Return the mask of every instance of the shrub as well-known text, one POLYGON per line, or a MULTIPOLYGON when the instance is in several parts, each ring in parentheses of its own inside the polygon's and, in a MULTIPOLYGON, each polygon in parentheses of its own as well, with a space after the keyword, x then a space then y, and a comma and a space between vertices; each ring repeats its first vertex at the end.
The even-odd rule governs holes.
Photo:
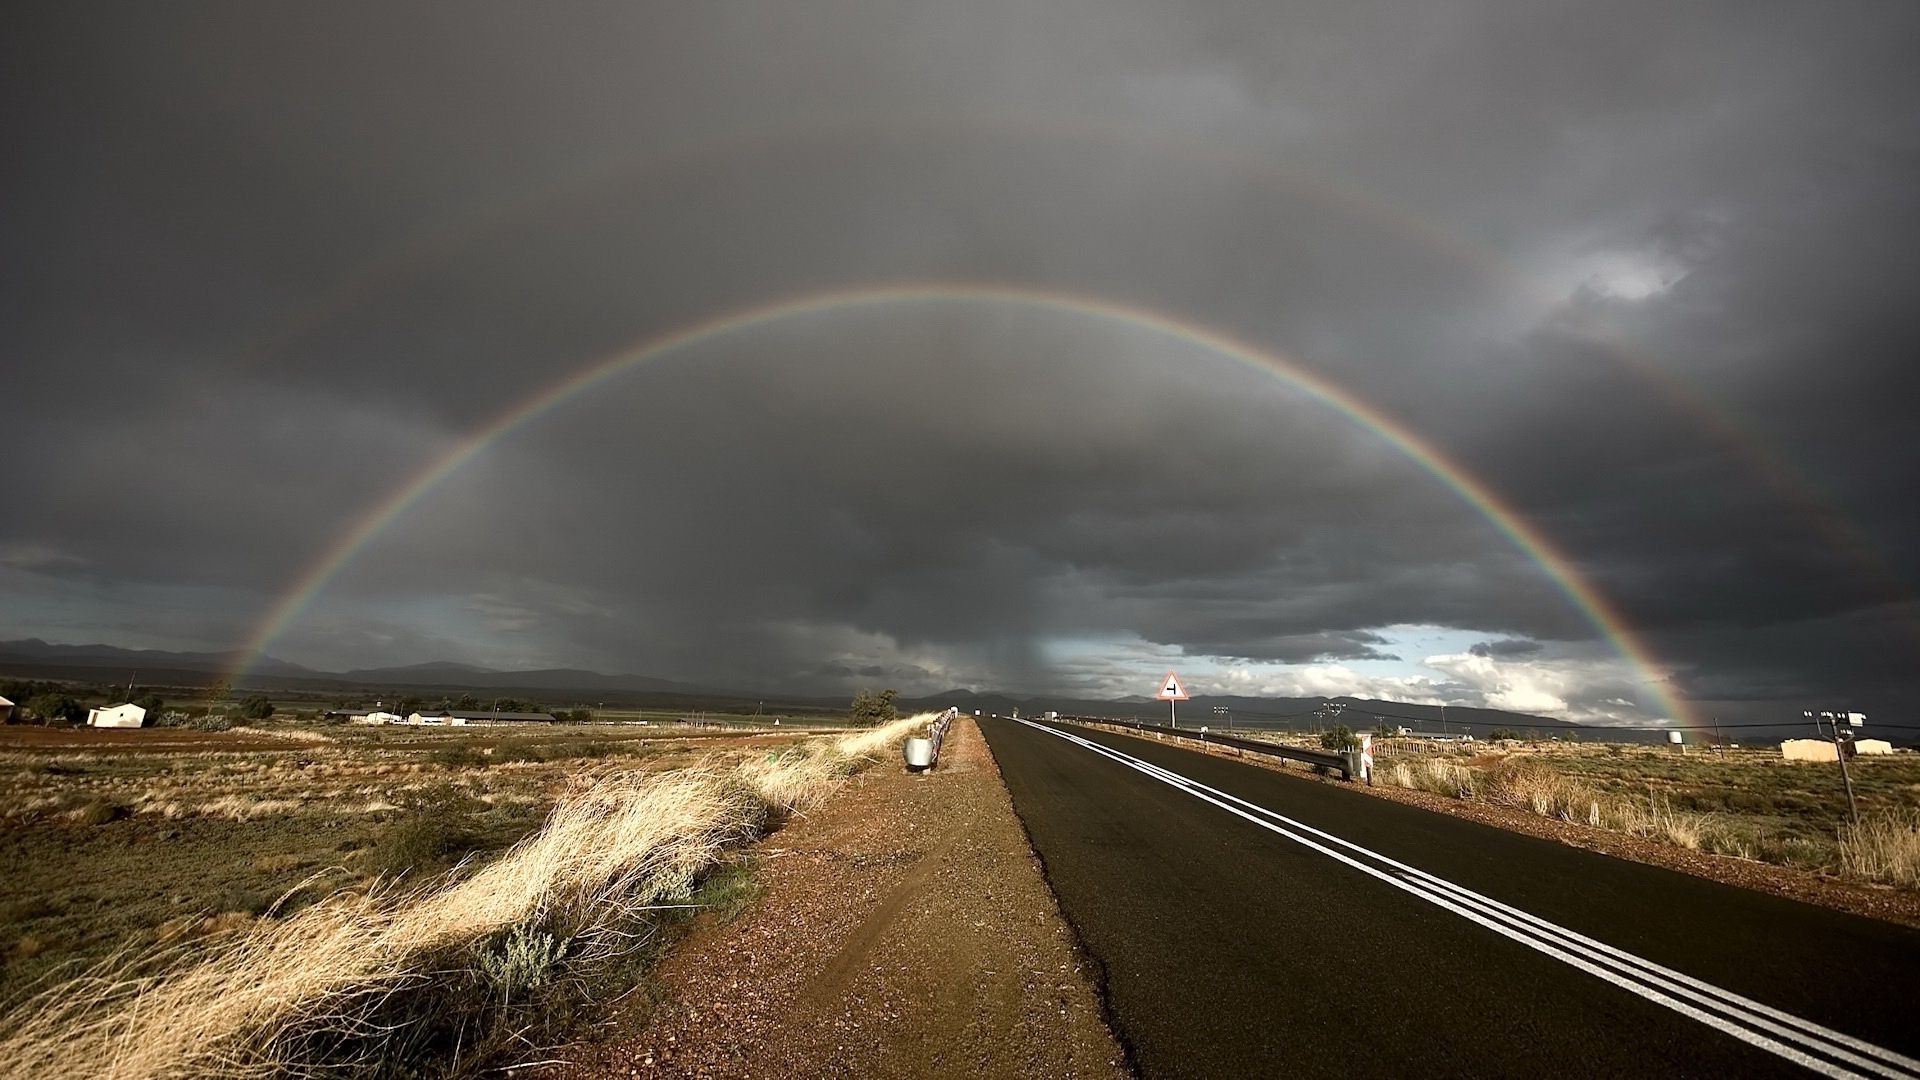
POLYGON ((45 722, 59 721, 77 723, 86 719, 87 709, 74 698, 66 694, 46 693, 27 700, 24 710, 45 722))
POLYGON ((1320 744, 1324 749, 1339 752, 1359 749, 1361 744, 1357 735, 1346 725, 1338 725, 1322 733, 1319 738, 1320 744))
POLYGON ((484 842, 472 832, 465 814, 415 810, 388 829, 369 851, 369 868, 385 875, 418 874, 442 870, 482 847, 484 842))
POLYGON ((895 705, 897 690, 885 689, 876 694, 862 690, 853 700, 851 708, 851 719, 856 725, 877 726, 894 722, 898 718, 895 705))
POLYGON ((481 945, 478 951, 478 969, 505 1003, 544 987, 552 980, 566 951, 567 941, 545 930, 521 923, 481 945))
POLYGON ((431 759, 441 765, 457 768, 466 767, 483 767, 489 764, 489 759, 473 747, 462 745, 454 745, 440 748, 432 752, 431 759))
POLYGON ((87 802, 70 812, 73 820, 79 824, 91 826, 103 825, 117 819, 125 814, 125 808, 107 800, 95 799, 87 802))
POLYGON ((242 716, 250 720, 261 720, 271 717, 275 711, 275 707, 271 701, 263 695, 253 695, 243 700, 241 707, 242 716))
POLYGON ((544 762, 551 759, 551 755, 545 747, 524 742, 503 742, 494 748, 491 759, 495 764, 518 762, 544 762))

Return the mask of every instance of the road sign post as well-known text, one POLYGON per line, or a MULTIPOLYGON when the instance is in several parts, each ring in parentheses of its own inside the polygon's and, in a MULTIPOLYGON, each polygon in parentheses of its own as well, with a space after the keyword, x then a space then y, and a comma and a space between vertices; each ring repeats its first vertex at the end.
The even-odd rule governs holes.
POLYGON ((1173 670, 1169 670, 1161 681, 1159 690, 1155 696, 1159 699, 1167 701, 1169 706, 1170 727, 1177 729, 1177 717, 1175 703, 1180 700, 1188 700, 1190 695, 1185 691, 1177 675, 1173 670))

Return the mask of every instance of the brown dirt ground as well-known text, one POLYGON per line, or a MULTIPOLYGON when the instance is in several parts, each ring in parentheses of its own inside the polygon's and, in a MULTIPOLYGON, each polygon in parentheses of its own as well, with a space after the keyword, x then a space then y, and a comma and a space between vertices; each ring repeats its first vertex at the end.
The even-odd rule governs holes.
POLYGON ((1103 1021, 1101 999, 1016 816, 989 750, 970 717, 952 728, 937 772, 914 777, 890 762, 865 772, 823 807, 776 832, 760 850, 759 897, 733 922, 701 924, 660 963, 656 1003, 617 1005, 595 1038, 552 1054, 571 1063, 545 1072, 553 1078, 621 1077, 1125 1077, 1124 1055, 1103 1021))
MULTIPOLYGON (((1838 879, 1808 870, 1692 850, 1667 843, 1579 823, 1563 821, 1476 799, 1465 800, 1378 783, 1370 787, 1354 784, 1356 791, 1609 855, 1885 921, 1920 927, 1920 892, 1838 879)), ((1303 765, 1227 747, 1206 746, 1206 752, 1235 757, 1254 765, 1328 783, 1346 783, 1336 778, 1317 778, 1303 765)), ((1152 738, 1125 728, 1087 725, 1137 738, 1152 738)), ((1188 740, 1180 741, 1189 748, 1200 748, 1188 740)))

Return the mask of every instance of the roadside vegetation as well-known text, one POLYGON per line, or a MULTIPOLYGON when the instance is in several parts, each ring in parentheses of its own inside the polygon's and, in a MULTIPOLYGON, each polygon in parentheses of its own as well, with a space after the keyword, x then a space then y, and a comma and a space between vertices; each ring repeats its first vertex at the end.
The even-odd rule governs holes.
MULTIPOLYGON (((741 847, 792 811, 812 803, 927 718, 917 716, 848 736, 727 740, 492 739, 484 745, 353 732, 353 738, 185 754, 43 755, 0 750, 6 865, 28 869, 29 882, 8 882, 0 911, 9 938, 8 978, 42 976, 5 1014, 0 1059, 21 1075, 57 1077, 189 1077, 285 1074, 472 1075, 552 1041, 608 988, 629 989, 689 910, 736 907, 752 890, 741 847), (83 972, 49 965, 60 956, 91 961, 83 972)), ((235 732, 207 739, 261 738, 235 732)))
POLYGON ((1664 842, 1686 849, 1806 869, 1863 882, 1920 888, 1920 756, 1909 753, 1855 759, 1851 766, 1862 819, 1852 825, 1837 769, 1832 763, 1786 762, 1772 749, 1674 752, 1670 748, 1613 744, 1507 743, 1473 747, 1391 740, 1376 754, 1376 782, 1494 805, 1664 842))
POLYGON ((79 731, 12 726, 0 729, 0 888, 0 1010, 56 970, 91 963, 124 948, 193 939, 276 910, 286 914, 333 890, 410 870, 414 876, 442 871, 464 858, 497 853, 536 828, 579 772, 589 768, 670 769, 692 763, 716 748, 772 747, 793 741, 785 735, 705 738, 639 731, 500 733, 479 729, 422 732, 356 728, 236 728, 219 734, 193 730, 79 731))

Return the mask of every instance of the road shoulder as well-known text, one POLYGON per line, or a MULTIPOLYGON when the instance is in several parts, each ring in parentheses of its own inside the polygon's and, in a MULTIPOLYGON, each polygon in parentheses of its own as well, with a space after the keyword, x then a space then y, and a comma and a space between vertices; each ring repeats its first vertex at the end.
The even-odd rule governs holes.
POLYGON ((969 717, 950 733, 939 771, 915 777, 890 761, 865 772, 821 808, 778 831, 759 849, 758 898, 732 922, 711 921, 697 928, 661 962, 652 1000, 612 1008, 596 1038, 553 1054, 570 1062, 547 1076, 836 1076, 1123 1077, 1122 1051, 1102 1021, 1102 1003, 1022 829, 985 740, 969 717))

